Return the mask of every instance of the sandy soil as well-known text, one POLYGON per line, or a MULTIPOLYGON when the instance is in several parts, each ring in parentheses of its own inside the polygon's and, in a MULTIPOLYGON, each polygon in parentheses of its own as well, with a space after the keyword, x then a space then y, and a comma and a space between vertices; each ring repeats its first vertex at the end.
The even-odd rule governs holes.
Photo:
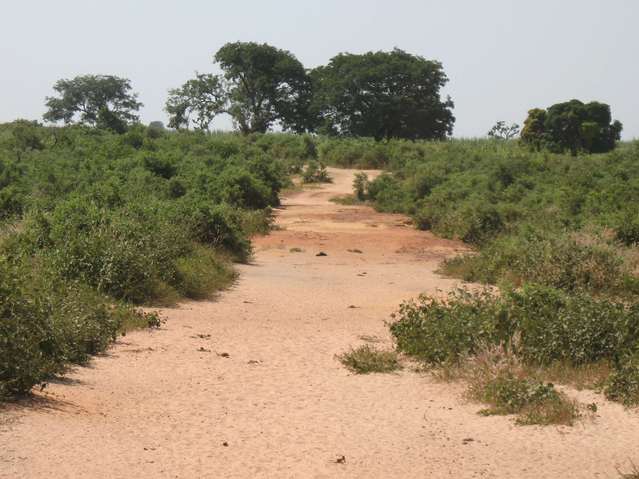
POLYGON ((462 386, 435 382, 431 377, 406 370, 398 374, 357 376, 347 372, 333 356, 367 339, 390 344, 385 322, 401 301, 425 291, 432 293, 453 287, 456 282, 435 275, 436 263, 464 246, 413 230, 401 216, 376 213, 367 207, 337 205, 328 201, 335 195, 350 192, 353 170, 331 170, 335 183, 289 195, 278 215, 279 232, 256 240, 255 264, 240 267, 241 277, 237 285, 214 302, 198 302, 163 311, 168 323, 159 331, 140 331, 123 338, 105 355, 50 386, 28 403, 9 406, 0 415, 0 478, 241 478, 252 477, 471 478, 570 478, 617 478, 616 467, 627 468, 631 459, 639 465, 639 416, 590 392, 575 393, 582 401, 599 403, 598 418, 572 427, 517 427, 509 417, 482 417, 476 414, 482 406, 463 401, 462 386))

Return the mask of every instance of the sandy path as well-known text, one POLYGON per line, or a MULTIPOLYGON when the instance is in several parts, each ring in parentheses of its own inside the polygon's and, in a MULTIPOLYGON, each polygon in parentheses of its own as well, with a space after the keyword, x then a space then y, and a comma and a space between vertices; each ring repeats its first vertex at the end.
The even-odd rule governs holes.
POLYGON ((289 196, 277 220, 282 229, 256 241, 256 263, 240 267, 241 277, 236 287, 222 295, 218 301, 191 303, 163 312, 168 321, 162 330, 132 333, 88 367, 75 370, 64 383, 53 384, 28 405, 11 406, 0 414, 0 478, 96 478, 359 477, 363 478, 570 477, 616 478, 615 466, 626 467, 630 458, 639 464, 639 416, 590 393, 579 393, 582 400, 599 403, 599 418, 572 428, 515 427, 510 418, 477 416, 479 405, 465 403, 459 385, 442 384, 408 370, 392 375, 351 376, 334 358, 335 354, 362 342, 361 335, 377 336, 385 344, 390 340, 384 323, 401 300, 455 285, 433 273, 440 259, 463 246, 405 226, 402 216, 377 214, 368 208, 336 205, 328 201, 333 195, 349 192, 353 171, 331 170, 336 183, 289 196), (303 248, 304 252, 291 253, 293 247, 303 248), (334 462, 342 454, 346 463, 334 462), (315 257, 322 250, 329 256, 315 257), (360 248, 361 254, 346 251, 360 248))

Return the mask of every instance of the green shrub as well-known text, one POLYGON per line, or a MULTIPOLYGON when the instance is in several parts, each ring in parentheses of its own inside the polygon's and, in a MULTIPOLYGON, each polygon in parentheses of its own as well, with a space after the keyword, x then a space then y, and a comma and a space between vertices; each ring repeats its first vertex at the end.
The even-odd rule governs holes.
POLYGON ((628 215, 617 229, 616 234, 617 239, 623 243, 629 246, 635 245, 639 245, 639 215, 628 215))
POLYGON ((236 275, 228 262, 223 259, 213 250, 200 246, 196 246, 191 254, 185 257, 179 258, 176 263, 177 274, 176 289, 185 297, 198 300, 210 297, 213 292, 218 291, 229 286, 234 280, 236 275))
POLYGON ((306 166, 302 173, 302 179, 303 183, 329 183, 333 181, 329 176, 325 165, 317 161, 311 160, 306 166))
POLYGON ((26 393, 35 385, 43 382, 55 374, 63 372, 67 363, 83 363, 93 354, 103 351, 119 332, 132 325, 141 326, 157 325, 157 315, 147 315, 122 304, 117 304, 83 284, 65 281, 45 266, 33 261, 16 261, 0 256, 0 397, 26 393))
POLYGON ((0 125, 0 221, 18 225, 0 234, 0 259, 3 263, 0 284, 0 396, 27 392, 31 386, 63 370, 68 362, 85 362, 91 354, 103 350, 118 332, 160 324, 159 316, 135 311, 129 304, 172 304, 184 297, 204 298, 233 280, 234 274, 226 257, 247 262, 251 254, 250 235, 267 232, 273 223, 271 208, 279 204, 278 192, 290 183, 289 172, 316 156, 314 138, 286 134, 245 136, 232 134, 156 131, 137 124, 121 135, 100 129, 81 127, 45 127, 26 123, 19 145, 16 141, 14 125, 0 125))
POLYGON ((229 252, 239 261, 247 262, 252 253, 252 248, 246 232, 241 228, 244 220, 240 211, 226 204, 211 205, 203 201, 193 201, 182 204, 178 211, 182 221, 186 221, 194 239, 203 244, 229 252))
POLYGON ((479 253, 456 258, 446 261, 441 269, 445 272, 468 281, 475 281, 493 284, 508 283, 518 286, 526 282, 542 284, 569 291, 584 289, 597 293, 606 292, 612 294, 625 291, 632 291, 632 287, 624 282, 629 277, 619 253, 612 247, 605 244, 582 244, 574 235, 558 232, 527 229, 517 234, 503 236, 483 247, 479 253))
POLYGON ((572 425, 580 413, 577 404, 555 389, 552 384, 539 382, 531 378, 519 378, 508 372, 502 372, 496 376, 484 382, 478 381, 471 389, 470 393, 473 398, 489 405, 490 407, 479 412, 484 415, 499 415, 518 414, 517 423, 521 425, 544 425, 555 424, 572 425))
POLYGON ((639 353, 629 354, 618 361, 613 372, 607 380, 604 391, 607 398, 621 403, 627 406, 639 406, 639 353))
POLYGON ((359 201, 365 201, 368 196, 369 181, 367 173, 359 172, 355 174, 353 182, 353 188, 355 196, 359 201))
POLYGON ((518 291, 507 291, 500 295, 483 292, 454 291, 445 300, 422 296, 418 303, 408 302, 401 305, 395 322, 390 326, 399 350, 431 364, 457 361, 487 346, 501 346, 511 349, 527 363, 545 365, 558 361, 565 361, 574 365, 593 363, 603 359, 614 359, 619 352, 627 350, 639 340, 639 308, 604 299, 596 299, 585 293, 568 294, 553 288, 530 284, 518 291))
POLYGON ((378 349, 370 345, 366 344, 350 350, 338 356, 337 357, 343 365, 353 372, 358 374, 381 373, 391 372, 402 368, 395 351, 386 351, 378 349))
POLYGON ((507 339, 508 325, 499 320, 503 317, 501 304, 487 291, 480 293, 473 293, 463 290, 456 290, 450 294, 447 300, 422 295, 417 302, 410 301, 402 304, 397 314, 392 316, 397 320, 390 325, 390 329, 397 343, 397 350, 420 359, 429 364, 439 364, 456 361, 474 353, 485 344, 495 344, 507 339))

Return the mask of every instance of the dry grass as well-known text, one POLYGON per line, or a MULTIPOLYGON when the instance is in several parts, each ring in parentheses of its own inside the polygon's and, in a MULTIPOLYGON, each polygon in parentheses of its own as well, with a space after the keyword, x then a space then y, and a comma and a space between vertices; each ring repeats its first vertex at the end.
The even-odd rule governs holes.
POLYGON ((623 479, 639 479, 639 469, 635 464, 631 462, 631 470, 627 472, 622 472, 622 471, 618 469, 619 477, 623 479))

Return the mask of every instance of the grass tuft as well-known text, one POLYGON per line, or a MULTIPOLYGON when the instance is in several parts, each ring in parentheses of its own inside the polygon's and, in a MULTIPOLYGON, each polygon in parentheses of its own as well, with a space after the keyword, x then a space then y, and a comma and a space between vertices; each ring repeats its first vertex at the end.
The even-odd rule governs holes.
POLYGON ((468 397, 486 404, 490 407, 479 411, 483 415, 517 415, 516 423, 520 425, 572 425, 581 415, 579 404, 556 389, 552 383, 545 383, 530 375, 514 356, 503 350, 495 349, 490 351, 486 351, 471 360, 466 376, 469 382, 468 397))
POLYGON ((368 344, 365 344, 337 356, 341 363, 351 371, 358 374, 381 373, 387 373, 401 369, 401 365, 399 362, 397 353, 393 351, 382 350, 368 344))

